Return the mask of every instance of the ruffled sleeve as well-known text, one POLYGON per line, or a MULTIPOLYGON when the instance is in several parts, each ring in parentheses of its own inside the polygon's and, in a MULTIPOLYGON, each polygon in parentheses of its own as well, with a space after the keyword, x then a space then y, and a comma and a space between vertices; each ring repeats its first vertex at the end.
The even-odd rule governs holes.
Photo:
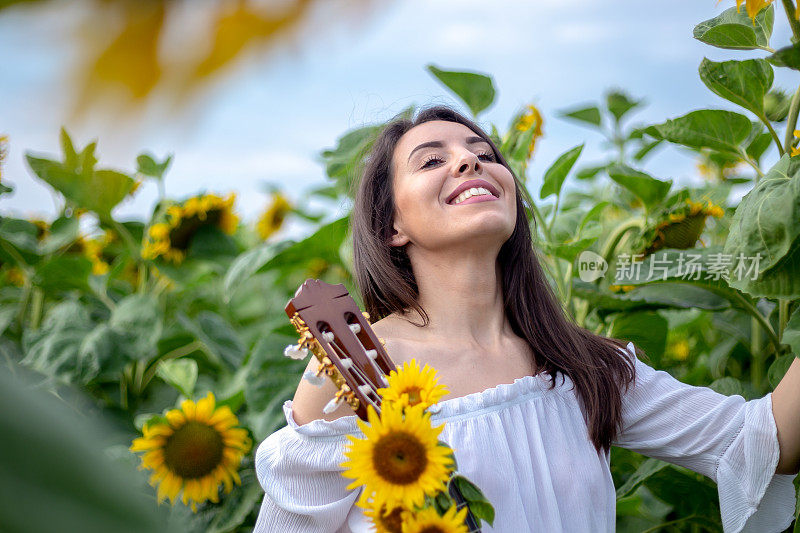
POLYGON ((725 533, 760 533, 781 532, 789 526, 794 516, 796 498, 793 483, 794 475, 775 474, 780 453, 772 407, 772 394, 749 401, 738 395, 728 396, 718 393, 707 387, 692 386, 681 382, 666 372, 653 369, 635 357, 633 343, 626 346, 636 363, 636 381, 623 395, 621 430, 612 444, 691 469, 708 477, 717 483, 723 529, 725 533))
POLYGON ((292 532, 336 532, 342 529, 359 494, 359 490, 346 490, 349 480, 340 475, 343 469, 339 466, 345 460, 344 453, 347 433, 360 434, 355 421, 355 416, 344 417, 333 421, 317 420, 301 426, 296 425, 291 413, 291 401, 287 401, 283 407, 288 425, 272 434, 259 445, 256 454, 256 472, 265 494, 253 533, 292 532))

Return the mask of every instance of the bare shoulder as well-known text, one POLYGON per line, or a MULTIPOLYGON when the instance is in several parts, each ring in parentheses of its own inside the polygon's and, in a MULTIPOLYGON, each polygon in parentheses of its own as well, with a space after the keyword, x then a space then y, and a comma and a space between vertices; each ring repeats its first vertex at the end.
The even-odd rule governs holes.
MULTIPOLYGON (((327 377, 322 386, 317 386, 310 383, 306 379, 301 379, 292 401, 292 413, 296 423, 302 425, 318 419, 333 420, 354 414, 351 408, 344 403, 331 413, 325 414, 322 409, 334 396, 337 390, 334 384, 327 377)), ((397 341, 395 335, 395 320, 388 317, 375 322, 371 326, 376 335, 385 341, 387 350, 393 353, 403 353, 397 349, 397 341)), ((312 355, 305 370, 315 372, 318 366, 318 361, 312 355)), ((399 362, 394 356, 395 363, 399 362)))

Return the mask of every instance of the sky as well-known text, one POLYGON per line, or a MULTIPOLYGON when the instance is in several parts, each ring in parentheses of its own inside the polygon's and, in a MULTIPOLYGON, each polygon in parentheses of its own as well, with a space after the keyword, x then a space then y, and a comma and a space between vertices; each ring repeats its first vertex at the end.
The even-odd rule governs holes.
MULTIPOLYGON (((10 8, 0 14, 0 133, 9 136, 10 148, 2 179, 14 185, 15 194, 0 197, 0 215, 52 218, 57 209, 51 192, 32 175, 23 158, 26 151, 54 156, 60 153, 57 131, 64 124, 79 147, 97 138, 100 166, 133 171, 136 154, 146 150, 160 157, 175 154, 166 182, 167 197, 182 198, 204 189, 218 193, 237 192, 236 210, 245 221, 254 221, 268 202, 264 184, 279 185, 294 202, 308 203, 305 192, 327 182, 319 155, 349 129, 386 120, 409 105, 458 104, 457 100, 424 69, 430 62, 444 69, 477 71, 493 76, 497 93, 495 103, 478 118, 481 125, 498 124, 502 131, 519 108, 533 102, 545 116, 544 132, 528 170, 529 188, 537 191, 545 170, 559 154, 578 144, 587 143, 578 166, 603 161, 602 136, 556 115, 561 110, 600 101, 605 90, 619 87, 647 104, 628 119, 633 124, 659 123, 699 108, 739 109, 707 90, 696 72, 704 56, 716 61, 766 56, 763 52, 730 51, 713 48, 692 38, 692 27, 734 5, 733 0, 683 0, 675 2, 560 0, 418 0, 374 2, 360 20, 336 20, 344 0, 331 0, 309 21, 296 45, 280 46, 267 53, 251 53, 231 67, 194 102, 176 116, 155 105, 142 110, 135 124, 108 113, 96 113, 68 123, 71 91, 70 79, 78 59, 66 28, 86 15, 80 2, 53 2, 45 9, 10 8)), ((659 148, 643 167, 652 175, 681 184, 700 183, 692 154, 678 147, 659 148)), ((157 187, 150 181, 114 211, 118 218, 145 220, 157 199, 157 187)), ((782 12, 778 11, 771 45, 776 48, 788 45, 790 32, 782 12)), ((776 68, 775 86, 794 91, 799 73, 776 68)), ((282 229, 282 235, 296 237, 309 228, 296 220, 282 229)), ((328 206, 331 216, 345 206, 328 206)))

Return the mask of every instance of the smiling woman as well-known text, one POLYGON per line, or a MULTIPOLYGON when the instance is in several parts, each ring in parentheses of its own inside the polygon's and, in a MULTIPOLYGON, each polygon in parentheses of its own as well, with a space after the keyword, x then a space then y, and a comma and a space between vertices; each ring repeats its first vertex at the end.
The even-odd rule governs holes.
MULTIPOLYGON (((610 469, 610 446, 616 445, 692 469, 718 482, 724 531, 781 531, 791 520, 794 508, 793 475, 775 474, 780 452, 770 395, 747 402, 740 396, 725 396, 705 387, 689 386, 637 359, 641 352, 631 343, 596 335, 576 325, 560 306, 537 258, 528 217, 531 206, 511 168, 490 138, 474 123, 448 107, 423 109, 413 120, 401 118, 388 123, 375 142, 359 183, 352 218, 355 273, 368 315, 380 319, 372 324, 396 365, 414 359, 433 367, 448 390, 431 420, 447 423, 439 437, 455 450, 459 471, 479 485, 496 509, 495 522, 486 531, 614 532, 616 496, 610 469)), ((288 425, 267 438, 258 448, 255 467, 265 494, 255 531, 368 531, 369 523, 357 505, 358 491, 348 491, 340 473, 346 435, 361 433, 346 405, 327 415, 322 409, 336 390, 330 382, 318 388, 302 380, 292 401, 283 404, 288 425)))

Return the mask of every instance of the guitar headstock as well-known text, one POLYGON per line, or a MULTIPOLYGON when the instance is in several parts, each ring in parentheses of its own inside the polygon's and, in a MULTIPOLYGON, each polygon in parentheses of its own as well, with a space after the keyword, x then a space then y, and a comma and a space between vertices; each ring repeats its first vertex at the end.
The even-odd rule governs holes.
POLYGON ((341 402, 346 402, 361 419, 367 420, 367 406, 371 404, 379 414, 381 399, 376 390, 387 385, 385 376, 396 368, 385 350, 381 340, 375 335, 368 321, 368 314, 360 310, 343 284, 334 285, 314 279, 308 279, 301 285, 285 307, 285 311, 300 336, 298 344, 286 346, 285 355, 295 358, 304 357, 309 350, 320 362, 315 377, 329 376, 338 389, 335 398, 326 407, 327 412, 333 411, 341 402))

